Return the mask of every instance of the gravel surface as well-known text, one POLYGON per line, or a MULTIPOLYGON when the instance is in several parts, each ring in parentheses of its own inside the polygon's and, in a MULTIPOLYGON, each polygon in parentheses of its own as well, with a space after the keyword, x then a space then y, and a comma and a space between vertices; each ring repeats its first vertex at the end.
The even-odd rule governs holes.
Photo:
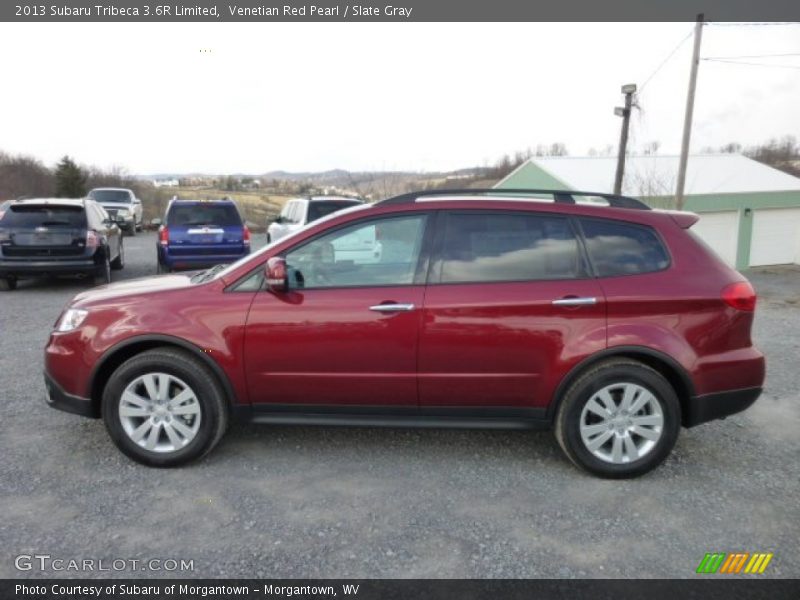
MULTIPOLYGON (((600 481, 577 470, 563 457, 552 436, 547 432, 359 429, 235 425, 212 454, 200 463, 176 470, 152 470, 129 461, 112 445, 101 423, 52 410, 43 403, 42 349, 54 320, 70 297, 89 286, 77 281, 22 281, 17 292, 0 293, 0 515, 0 577, 73 575, 77 573, 16 572, 14 556, 38 553, 66 559, 192 559, 195 576, 312 577, 691 577, 705 552, 768 551, 776 553, 765 577, 800 577, 800 396, 800 268, 784 268, 749 273, 761 296, 754 337, 767 355, 769 373, 765 395, 748 412, 682 432, 673 455, 657 471, 635 481, 600 481)), ((126 237, 127 267, 114 280, 155 274, 155 236, 126 237)))

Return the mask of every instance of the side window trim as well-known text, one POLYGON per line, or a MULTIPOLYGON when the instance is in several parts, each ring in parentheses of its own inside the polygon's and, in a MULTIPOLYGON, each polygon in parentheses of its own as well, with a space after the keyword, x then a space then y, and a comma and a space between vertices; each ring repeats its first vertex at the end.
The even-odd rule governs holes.
POLYGON ((435 223, 436 227, 435 238, 432 245, 427 281, 427 285, 456 285, 516 283, 548 281, 581 280, 593 278, 592 267, 583 251, 581 236, 582 232, 578 230, 577 224, 573 222, 572 216, 566 214, 535 211, 484 209, 442 209, 435 223), (460 282, 442 282, 443 258, 444 245, 448 219, 453 215, 505 215, 509 214, 525 216, 550 217, 556 219, 564 219, 576 241, 579 259, 578 272, 576 277, 569 279, 536 279, 460 282))

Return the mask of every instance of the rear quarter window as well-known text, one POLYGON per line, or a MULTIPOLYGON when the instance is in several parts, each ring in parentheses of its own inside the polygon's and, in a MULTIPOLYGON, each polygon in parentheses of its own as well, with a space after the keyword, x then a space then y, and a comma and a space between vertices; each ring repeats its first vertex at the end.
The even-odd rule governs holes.
POLYGON ((661 240, 651 227, 601 219, 580 219, 589 257, 597 276, 606 277, 654 272, 666 269, 670 263, 669 255, 661 240))

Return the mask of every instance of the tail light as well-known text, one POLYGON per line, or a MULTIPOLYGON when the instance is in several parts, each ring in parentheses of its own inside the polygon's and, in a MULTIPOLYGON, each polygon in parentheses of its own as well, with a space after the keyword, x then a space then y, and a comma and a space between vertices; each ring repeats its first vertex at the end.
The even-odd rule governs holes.
POLYGON ((159 229, 159 244, 166 247, 169 243, 169 232, 167 226, 161 226, 159 229))
POLYGON ((244 245, 248 245, 249 246, 251 242, 251 233, 248 227, 245 225, 243 228, 243 241, 244 245))
POLYGON ((86 237, 86 248, 97 248, 100 242, 98 234, 95 231, 89 230, 86 237))
POLYGON ((750 312, 754 311, 756 303, 756 294, 754 289, 750 283, 746 281, 742 281, 728 285, 722 289, 721 296, 724 302, 735 309, 750 312))

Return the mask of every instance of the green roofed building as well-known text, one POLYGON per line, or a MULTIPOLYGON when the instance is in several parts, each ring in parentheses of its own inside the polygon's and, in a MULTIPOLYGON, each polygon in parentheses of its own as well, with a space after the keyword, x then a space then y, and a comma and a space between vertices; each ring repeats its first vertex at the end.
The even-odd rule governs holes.
MULTIPOLYGON (((688 162, 684 209, 700 214, 700 220, 693 228, 727 263, 739 269, 758 266, 786 264, 800 264, 800 179, 738 154, 717 154, 713 155, 691 155, 688 162)), ((499 188, 525 188, 558 189, 612 193, 617 157, 532 157, 495 185, 499 188)), ((655 208, 673 208, 679 157, 675 156, 646 155, 627 157, 622 193, 643 200, 655 208)))

